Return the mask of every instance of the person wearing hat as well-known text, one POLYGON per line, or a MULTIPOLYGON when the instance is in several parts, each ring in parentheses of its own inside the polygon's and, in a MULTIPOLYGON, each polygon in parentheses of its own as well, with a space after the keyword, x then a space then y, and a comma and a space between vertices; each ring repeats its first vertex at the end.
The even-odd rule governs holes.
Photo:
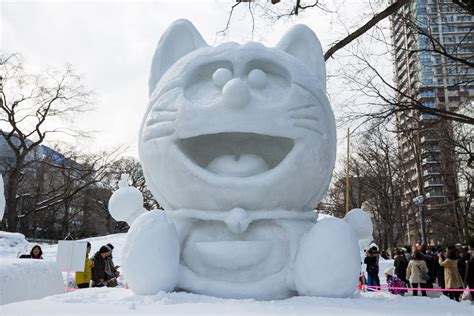
POLYGON ((107 275, 107 287, 114 287, 118 285, 117 279, 120 274, 118 270, 119 266, 114 265, 113 259, 113 255, 112 257, 114 246, 110 243, 108 243, 107 246, 110 250, 110 255, 105 258, 105 271, 107 275))
POLYGON ((92 287, 102 287, 107 285, 107 281, 108 279, 105 270, 106 263, 105 262, 105 258, 109 256, 111 252, 110 248, 104 245, 100 248, 98 252, 96 252, 93 258, 92 279, 92 287))
POLYGON ((92 273, 93 261, 88 258, 89 254, 91 250, 91 245, 88 241, 87 244, 85 258, 85 262, 84 271, 82 272, 75 272, 75 281, 78 288, 89 288, 91 279, 92 279, 92 273))
POLYGON ((406 288, 406 284, 399 278, 394 274, 394 267, 390 267, 386 269, 385 268, 384 272, 387 282, 389 289, 390 294, 405 296, 404 295, 407 291, 408 290, 402 289, 399 288, 406 288))

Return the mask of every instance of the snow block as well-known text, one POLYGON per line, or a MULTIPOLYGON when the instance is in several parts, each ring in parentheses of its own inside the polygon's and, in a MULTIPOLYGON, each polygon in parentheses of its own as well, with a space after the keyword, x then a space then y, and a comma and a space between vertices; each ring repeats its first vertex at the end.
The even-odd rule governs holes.
POLYGON ((64 293, 64 285, 62 275, 56 263, 55 262, 32 259, 2 259, 0 262, 0 305, 11 303, 17 301, 39 299, 47 296, 64 293))

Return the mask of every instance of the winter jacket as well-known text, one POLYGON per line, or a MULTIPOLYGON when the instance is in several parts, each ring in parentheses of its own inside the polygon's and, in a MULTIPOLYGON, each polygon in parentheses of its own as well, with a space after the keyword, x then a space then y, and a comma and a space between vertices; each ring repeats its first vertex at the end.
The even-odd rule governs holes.
POLYGON ((463 256, 459 258, 457 263, 458 267, 458 270, 462 278, 464 279, 466 273, 466 269, 468 261, 470 260, 470 256, 469 252, 465 252, 463 256))
POLYGON ((406 288, 406 284, 399 278, 395 276, 391 276, 387 278, 387 282, 389 289, 390 287, 389 291, 391 294, 398 295, 402 295, 402 296, 408 291, 399 288, 406 288), (391 289, 394 288, 396 289, 391 289))
POLYGON ((76 280, 76 284, 89 284, 92 278, 92 273, 93 261, 91 260, 86 256, 85 259, 85 264, 84 271, 82 272, 76 272, 75 275, 76 280))
POLYGON ((395 269, 394 271, 397 276, 403 281, 406 280, 406 271, 408 263, 407 259, 402 255, 397 255, 396 257, 395 255, 394 264, 395 269))
POLYGON ((425 261, 421 260, 411 259, 408 264, 407 269, 406 276, 410 283, 418 283, 423 284, 427 282, 427 281, 421 278, 421 275, 420 270, 427 273, 429 271, 425 261))
MULTIPOLYGON (((444 271, 444 267, 439 264, 439 258, 435 263, 437 264, 435 264, 437 275, 437 282, 440 288, 445 288, 445 282, 444 271)), ((445 256, 441 256, 443 262, 446 258, 445 256)))
POLYGON ((98 251, 94 256, 93 259, 92 275, 92 279, 93 283, 92 286, 104 286, 106 281, 107 281, 107 276, 105 270, 105 260, 98 251))
POLYGON ((374 256, 368 256, 364 258, 364 262, 366 265, 366 270, 369 275, 374 275, 378 274, 379 270, 379 268, 377 262, 377 258, 374 256))
POLYGON ((112 278, 118 277, 119 273, 117 271, 113 262, 113 258, 110 256, 105 258, 105 271, 109 279, 112 278))
MULTIPOLYGON (((466 269, 465 279, 464 280, 466 285, 469 286, 470 289, 474 289, 474 250, 471 250, 470 253, 470 259, 467 264, 466 269)), ((472 295, 474 295, 474 293, 471 292, 472 295)))
POLYGON ((457 268, 457 260, 453 260, 448 258, 447 259, 443 261, 442 258, 439 258, 439 264, 444 267, 445 283, 446 288, 463 288, 463 281, 459 272, 457 268))
POLYGON ((23 254, 22 256, 21 254, 19 258, 24 259, 43 259, 43 257, 42 256, 38 257, 35 257, 30 254, 23 254))

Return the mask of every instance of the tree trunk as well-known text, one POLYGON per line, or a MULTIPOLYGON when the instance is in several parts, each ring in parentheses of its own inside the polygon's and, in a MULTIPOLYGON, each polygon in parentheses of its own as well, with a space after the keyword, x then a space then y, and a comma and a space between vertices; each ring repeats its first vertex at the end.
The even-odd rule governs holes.
POLYGON ((20 175, 20 169, 16 167, 11 170, 9 174, 8 180, 6 188, 6 201, 7 223, 7 227, 8 231, 12 232, 16 232, 17 216, 17 201, 16 197, 18 192, 20 175))

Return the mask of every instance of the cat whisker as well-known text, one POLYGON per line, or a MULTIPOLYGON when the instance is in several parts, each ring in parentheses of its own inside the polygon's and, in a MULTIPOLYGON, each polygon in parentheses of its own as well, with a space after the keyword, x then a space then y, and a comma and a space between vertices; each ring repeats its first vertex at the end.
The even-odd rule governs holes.
POLYGON ((172 122, 176 120, 177 113, 167 112, 163 112, 159 113, 153 113, 148 120, 147 119, 146 125, 149 126, 159 123, 164 122, 172 122))
POLYGON ((302 110, 315 107, 316 109, 317 105, 315 104, 304 104, 306 105, 297 106, 293 108, 290 109, 289 112, 299 111, 302 110))
POLYGON ((289 115, 291 116, 290 117, 294 119, 299 119, 312 120, 318 122, 319 122, 319 118, 315 115, 311 113, 293 113, 289 115))
POLYGON ((179 111, 177 109, 163 108, 156 107, 152 109, 152 112, 175 112, 179 111))
POLYGON ((293 126, 307 129, 312 131, 320 135, 321 135, 325 134, 316 126, 315 125, 313 120, 300 119, 297 121, 293 122, 293 126))
POLYGON ((170 122, 164 122, 158 126, 152 127, 147 129, 144 136, 144 141, 148 141, 159 138, 169 136, 174 133, 175 129, 174 123, 170 122))

